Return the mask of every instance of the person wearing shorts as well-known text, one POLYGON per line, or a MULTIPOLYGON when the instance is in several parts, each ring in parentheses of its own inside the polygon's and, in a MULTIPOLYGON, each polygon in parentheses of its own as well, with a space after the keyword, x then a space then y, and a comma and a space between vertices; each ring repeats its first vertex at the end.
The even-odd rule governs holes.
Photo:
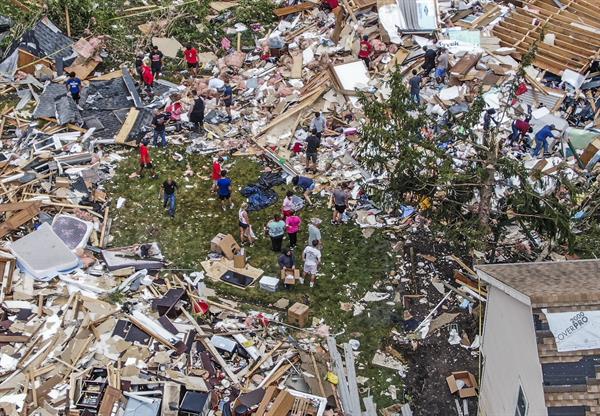
POLYGON ((303 272, 304 278, 310 276, 310 288, 314 287, 315 282, 319 264, 320 264, 321 260, 321 253, 318 248, 319 240, 313 240, 311 244, 304 249, 303 254, 304 265, 303 272))
POLYGON ((312 202, 310 198, 310 195, 314 190, 316 186, 315 181, 310 178, 302 176, 295 176, 292 180, 293 185, 299 187, 303 189, 303 195, 309 205, 312 205, 312 202))
POLYGON ((80 95, 82 84, 81 80, 76 76, 75 72, 71 72, 66 82, 66 87, 71 96, 77 105, 79 105, 80 95))
POLYGON ((189 43, 184 50, 184 55, 187 65, 187 67, 190 71, 193 77, 195 77, 197 73, 197 69, 199 66, 198 56, 198 52, 196 48, 195 48, 189 43))
POLYGON ((146 142, 142 141, 140 144, 140 167, 139 174, 140 178, 144 178, 144 171, 149 170, 151 174, 151 177, 155 177, 154 169, 146 142))
POLYGON ((341 223, 343 214, 346 210, 347 206, 348 196, 345 190, 341 187, 337 186, 334 190, 332 194, 332 200, 334 208, 333 213, 332 224, 337 225, 341 223))
POLYGON ((227 177, 227 171, 222 169, 221 174, 221 178, 217 182, 218 196, 221 201, 222 209, 225 211, 227 208, 228 203, 232 209, 234 204, 230 202, 231 194, 231 183, 232 183, 231 179, 227 177))
POLYGON ((247 209, 248 209, 248 205, 245 201, 240 207, 238 212, 238 216, 240 231, 240 241, 242 245, 246 240, 251 247, 254 244, 255 238, 254 238, 251 226, 247 209))

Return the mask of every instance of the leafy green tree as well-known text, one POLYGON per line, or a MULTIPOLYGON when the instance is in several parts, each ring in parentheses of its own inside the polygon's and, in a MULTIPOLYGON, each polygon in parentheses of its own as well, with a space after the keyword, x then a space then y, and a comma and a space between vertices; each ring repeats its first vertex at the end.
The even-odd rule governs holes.
MULTIPOLYGON (((357 153, 363 167, 382 179, 369 188, 373 197, 383 208, 390 211, 399 210, 406 204, 414 205, 430 201, 432 206, 426 212, 434 229, 441 232, 454 243, 465 248, 488 249, 496 243, 508 225, 515 224, 520 226, 536 245, 534 233, 538 233, 549 240, 572 245, 574 238, 571 221, 575 200, 580 190, 569 180, 564 166, 560 166, 549 178, 540 176, 532 178, 521 162, 500 151, 506 136, 498 126, 482 137, 475 128, 479 121, 485 105, 480 93, 471 103, 468 112, 458 116, 449 115, 445 118, 428 115, 421 106, 412 101, 400 71, 396 70, 388 82, 391 92, 389 100, 379 101, 367 94, 361 94, 359 99, 365 114, 362 137, 357 153), (540 192, 548 181, 555 185, 555 191, 547 193, 540 192), (497 186, 507 188, 503 198, 494 197, 497 186)), ((500 122, 506 118, 509 104, 525 72, 520 67, 517 76, 507 87, 498 118, 500 122)), ((535 51, 523 58, 523 64, 528 65, 535 51)))

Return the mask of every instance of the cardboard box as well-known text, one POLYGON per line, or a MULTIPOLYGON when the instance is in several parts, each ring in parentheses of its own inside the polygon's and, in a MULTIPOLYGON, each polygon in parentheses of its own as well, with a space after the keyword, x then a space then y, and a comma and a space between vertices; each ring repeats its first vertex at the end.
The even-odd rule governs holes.
POLYGON ((309 312, 309 306, 297 302, 288 309, 288 322, 293 325, 303 328, 306 324, 308 320, 309 312))
POLYGON ((233 260, 235 254, 239 252, 240 248, 234 238, 230 234, 224 235, 226 234, 218 233, 211 241, 211 251, 223 254, 228 260, 233 260))
POLYGON ((476 379, 474 375, 467 371, 460 371, 458 372, 452 372, 451 375, 446 378, 447 383, 452 394, 458 393, 460 398, 477 397, 477 383, 476 379), (459 389, 459 384, 461 384, 464 383, 463 387, 459 389))
POLYGON ((291 271, 284 269, 283 268, 280 275, 282 280, 284 284, 295 284, 297 279, 298 281, 300 278, 300 270, 298 269, 293 269, 293 274, 294 278, 290 280, 289 276, 291 276, 291 271))
POLYGON ((243 269, 246 267, 246 260, 245 251, 243 248, 236 254, 234 254, 233 259, 234 268, 243 269))

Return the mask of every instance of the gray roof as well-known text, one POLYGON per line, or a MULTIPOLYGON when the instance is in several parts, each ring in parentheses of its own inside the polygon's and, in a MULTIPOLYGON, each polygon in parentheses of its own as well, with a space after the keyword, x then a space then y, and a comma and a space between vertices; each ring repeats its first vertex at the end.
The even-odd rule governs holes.
POLYGON ((568 306, 586 304, 600 303, 600 260, 578 260, 574 261, 521 263, 511 264, 495 264, 475 266, 475 269, 484 273, 492 279, 480 274, 483 280, 504 290, 503 286, 507 286, 528 297, 533 307, 552 306, 568 306))
POLYGON ((43 18, 34 25, 32 29, 26 31, 22 38, 20 46, 26 49, 37 56, 44 57, 51 55, 52 59, 61 58, 71 57, 74 53, 71 47, 74 42, 70 38, 65 35, 51 22, 47 18, 43 18))

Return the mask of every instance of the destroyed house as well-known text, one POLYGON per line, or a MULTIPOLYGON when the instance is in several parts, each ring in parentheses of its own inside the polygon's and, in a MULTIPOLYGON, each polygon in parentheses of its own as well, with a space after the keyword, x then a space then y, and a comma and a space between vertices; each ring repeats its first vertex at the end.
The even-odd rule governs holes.
POLYGON ((73 41, 59 30, 48 18, 44 17, 31 28, 26 31, 19 40, 13 43, 6 54, 7 58, 0 64, 0 74, 11 76, 18 70, 28 73, 33 73, 35 70, 35 64, 41 64, 53 69, 60 74, 63 68, 69 66, 77 56, 72 48, 73 41))
POLYGON ((483 365, 481 378, 480 407, 482 415, 579 416, 600 415, 600 260, 580 260, 576 261, 486 265, 476 267, 479 278, 488 285, 488 300, 484 324, 481 352, 483 365))
POLYGON ((527 0, 501 20, 493 29, 493 35, 500 39, 501 46, 515 48, 517 53, 522 55, 528 52, 536 41, 538 47, 533 63, 536 67, 546 70, 559 76, 567 69, 582 73, 588 71, 591 64, 597 57, 597 52, 600 47, 600 3, 596 1, 582 0, 561 1, 557 0, 527 0))

